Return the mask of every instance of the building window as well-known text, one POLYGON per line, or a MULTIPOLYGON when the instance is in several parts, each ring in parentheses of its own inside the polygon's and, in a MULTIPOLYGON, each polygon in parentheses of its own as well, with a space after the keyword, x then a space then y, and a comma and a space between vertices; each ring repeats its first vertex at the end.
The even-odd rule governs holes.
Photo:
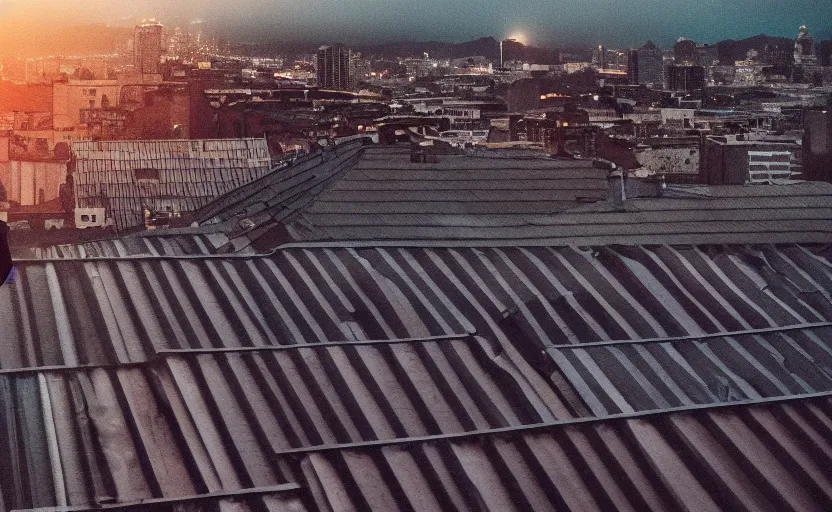
POLYGON ((81 215, 81 221, 84 222, 90 222, 90 216, 88 215, 81 215))
POLYGON ((91 222, 95 223, 96 221, 97 223, 97 215, 91 215, 90 218, 91 222))

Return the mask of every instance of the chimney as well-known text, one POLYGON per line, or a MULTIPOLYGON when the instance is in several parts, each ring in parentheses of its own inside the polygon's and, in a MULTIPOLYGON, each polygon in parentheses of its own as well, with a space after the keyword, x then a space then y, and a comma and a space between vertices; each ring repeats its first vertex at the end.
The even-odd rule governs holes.
POLYGON ((625 211, 624 202, 626 198, 626 194, 624 178, 624 173, 620 170, 613 170, 608 176, 608 200, 613 210, 618 211, 625 211))

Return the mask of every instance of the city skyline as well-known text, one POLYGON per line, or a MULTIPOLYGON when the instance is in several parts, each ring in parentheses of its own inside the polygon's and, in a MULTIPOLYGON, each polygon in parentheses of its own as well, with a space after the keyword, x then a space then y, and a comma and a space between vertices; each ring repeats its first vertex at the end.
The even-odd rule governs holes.
POLYGON ((816 38, 832 38, 832 4, 825 7, 796 2, 780 2, 770 6, 754 0, 744 0, 727 4, 710 0, 691 5, 686 3, 637 0, 626 5, 597 0, 577 4, 565 2, 481 2, 474 8, 469 3, 453 1, 435 5, 392 1, 380 6, 366 0, 344 3, 322 0, 301 3, 276 0, 240 0, 230 9, 220 0, 178 2, 174 4, 155 0, 137 2, 93 0, 82 2, 71 0, 5 0, 0 6, 0 32, 7 33, 5 44, 41 26, 44 12, 49 12, 50 29, 83 24, 104 24, 116 27, 130 27, 142 19, 154 17, 169 25, 182 25, 196 19, 204 20, 218 36, 237 42, 312 41, 364 44, 400 41, 466 41, 489 35, 499 39, 523 34, 528 44, 541 46, 603 43, 623 47, 635 47, 649 39, 666 48, 680 37, 711 43, 726 39, 740 39, 760 34, 792 38, 798 26, 806 24, 816 38))

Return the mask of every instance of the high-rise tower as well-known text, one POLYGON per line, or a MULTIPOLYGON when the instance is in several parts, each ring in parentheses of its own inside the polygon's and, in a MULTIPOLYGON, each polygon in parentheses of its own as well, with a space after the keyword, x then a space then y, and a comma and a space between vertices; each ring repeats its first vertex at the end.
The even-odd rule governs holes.
POLYGON ((352 58, 351 51, 340 46, 321 46, 317 53, 317 70, 318 86, 325 89, 348 90, 353 87, 352 58))
POLYGON ((148 21, 144 21, 136 26, 134 38, 134 63, 136 71, 142 74, 156 74, 160 73, 160 64, 162 53, 163 29, 163 25, 154 19, 148 21))

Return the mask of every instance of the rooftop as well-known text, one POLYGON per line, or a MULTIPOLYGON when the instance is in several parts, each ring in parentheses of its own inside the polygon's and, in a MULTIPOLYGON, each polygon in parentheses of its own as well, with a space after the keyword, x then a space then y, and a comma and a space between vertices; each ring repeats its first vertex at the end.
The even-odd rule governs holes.
POLYGON ((442 155, 437 163, 411 164, 409 147, 367 148, 359 160, 334 184, 316 199, 287 229, 295 240, 382 240, 387 239, 410 240, 508 239, 542 216, 549 216, 576 206, 579 199, 598 200, 606 197, 606 170, 594 168, 591 161, 557 160, 543 158, 511 159, 484 156, 442 155))
POLYGON ((832 354, 832 254, 829 250, 830 184, 807 183, 779 186, 667 187, 660 197, 630 198, 617 210, 604 200, 581 205, 576 197, 590 191, 606 197, 606 172, 584 161, 440 154, 438 163, 414 164, 402 147, 366 147, 357 139, 304 158, 218 197, 193 213, 194 226, 51 248, 40 256, 70 258, 18 260, 18 278, 0 292, 0 511, 40 507, 79 510, 126 506, 150 510, 178 506, 281 510, 483 510, 615 509, 620 510, 828 510, 832 504, 832 354))
POLYGON ((435 510, 437 502, 462 508, 545 509, 565 503, 618 508, 672 510, 694 503, 717 509, 727 500, 755 509, 823 509, 832 503, 832 481, 823 469, 832 461, 830 403, 832 262, 825 247, 777 246, 644 247, 459 249, 360 249, 290 248, 266 257, 145 258, 19 262, 20 279, 0 289, 0 328, 12 337, 0 347, 0 425, 0 475, 3 509, 133 503, 151 509, 161 503, 240 499, 253 504, 322 510, 337 507, 435 510))
POLYGON ((775 185, 670 185, 660 191, 656 184, 630 178, 624 208, 616 208, 607 201, 607 170, 594 167, 591 161, 555 159, 514 151, 482 150, 472 154, 444 154, 434 163, 411 163, 409 148, 401 146, 366 146, 362 139, 354 139, 317 153, 296 158, 248 183, 210 200, 207 196, 187 220, 193 227, 144 232, 91 244, 66 244, 17 254, 21 257, 51 257, 265 253, 287 243, 340 247, 382 246, 487 247, 520 245, 577 246, 664 244, 706 244, 831 243, 832 235, 832 184, 817 182, 785 182, 775 185))
POLYGON ((144 225, 144 209, 162 212, 189 212, 201 207, 220 195, 261 177, 273 168, 265 139, 233 139, 229 140, 197 140, 74 142, 72 148, 76 166, 72 172, 76 206, 83 208, 106 207, 118 230, 130 230, 144 225))

